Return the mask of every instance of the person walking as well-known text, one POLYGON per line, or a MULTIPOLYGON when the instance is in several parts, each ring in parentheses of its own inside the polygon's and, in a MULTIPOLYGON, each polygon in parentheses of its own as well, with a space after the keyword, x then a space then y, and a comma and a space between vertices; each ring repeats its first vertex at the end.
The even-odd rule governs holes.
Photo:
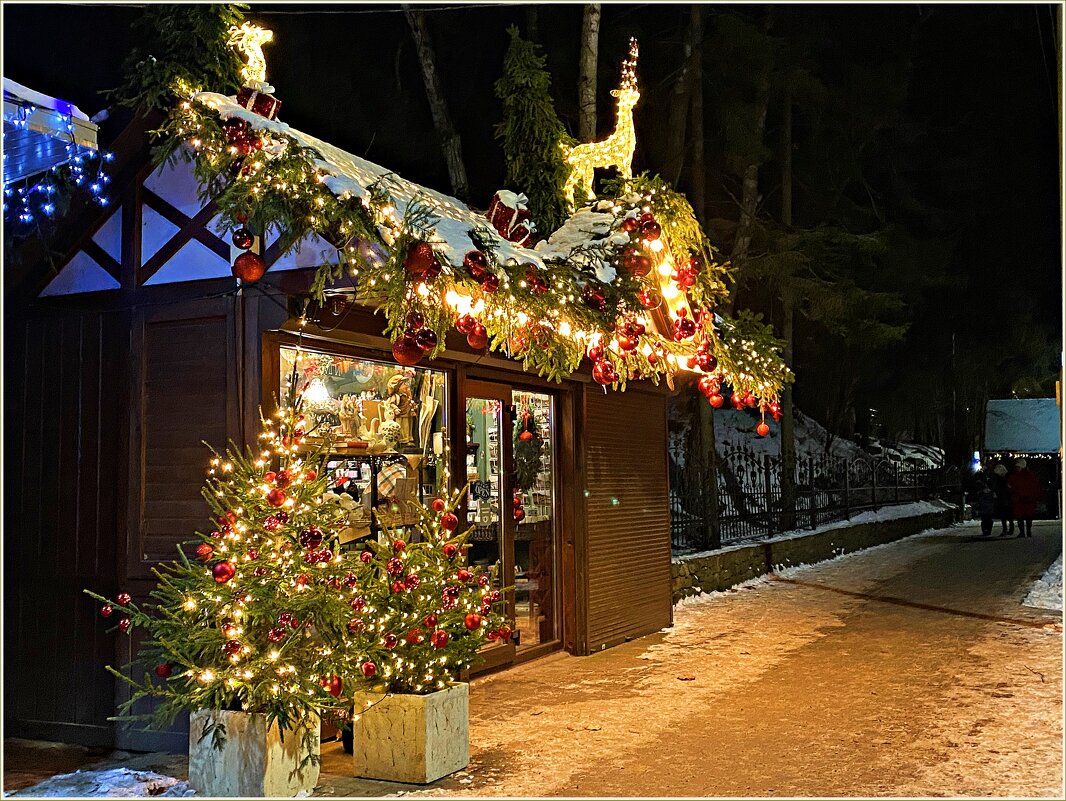
POLYGON ((1041 483, 1034 473, 1028 469, 1024 458, 1018 458, 1015 462, 1016 470, 1007 479, 1011 500, 1012 514, 1017 519, 1019 531, 1018 537, 1032 537, 1032 524, 1036 511, 1036 506, 1042 495, 1043 489, 1041 483))
POLYGON ((994 468, 992 478, 992 484, 995 497, 995 517, 999 519, 1001 523, 1000 536, 1014 536, 1014 519, 1012 514, 1010 493, 1007 480, 1009 471, 1006 465, 999 463, 994 468))
POLYGON ((976 495, 974 509, 981 522, 982 536, 991 536, 994 525, 994 516, 996 504, 996 497, 988 476, 983 472, 979 472, 975 477, 974 487, 976 495))

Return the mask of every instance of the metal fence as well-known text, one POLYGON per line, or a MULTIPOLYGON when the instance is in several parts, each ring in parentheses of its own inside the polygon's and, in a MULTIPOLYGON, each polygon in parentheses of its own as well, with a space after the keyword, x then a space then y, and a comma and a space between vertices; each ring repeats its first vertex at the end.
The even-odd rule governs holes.
POLYGON ((859 512, 922 500, 945 498, 961 504, 960 472, 954 467, 928 469, 903 465, 876 456, 848 459, 830 456, 798 457, 794 471, 794 503, 782 496, 783 465, 779 457, 738 448, 729 448, 710 461, 678 448, 671 448, 669 461, 672 544, 675 552, 711 549, 740 540, 757 539, 792 530, 816 528, 820 524, 850 517, 859 512))

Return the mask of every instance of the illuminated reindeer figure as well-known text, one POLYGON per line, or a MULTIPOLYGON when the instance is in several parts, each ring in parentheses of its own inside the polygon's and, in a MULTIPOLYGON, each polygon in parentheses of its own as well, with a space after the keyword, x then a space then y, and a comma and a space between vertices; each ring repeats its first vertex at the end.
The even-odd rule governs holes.
POLYGON ((630 40, 629 57, 623 61, 620 88, 609 93, 618 99, 616 128, 610 136, 602 141, 581 144, 571 147, 561 143, 563 154, 571 169, 563 189, 570 207, 573 211, 575 188, 585 186, 588 200, 595 200, 594 185, 594 169, 613 167, 618 169, 620 176, 628 180, 632 178, 632 162, 636 141, 633 119, 633 109, 640 97, 636 76, 636 67, 638 56, 638 42, 635 38, 630 40))
POLYGON ((244 85, 261 92, 270 93, 275 90, 266 81, 266 63, 262 47, 273 40, 273 31, 245 22, 239 27, 234 26, 230 28, 228 41, 230 45, 240 51, 246 58, 247 62, 240 72, 244 85))

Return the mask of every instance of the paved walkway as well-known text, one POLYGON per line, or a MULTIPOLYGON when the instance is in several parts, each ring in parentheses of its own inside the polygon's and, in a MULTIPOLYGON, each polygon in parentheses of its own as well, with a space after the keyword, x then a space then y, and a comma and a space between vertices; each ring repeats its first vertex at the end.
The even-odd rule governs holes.
MULTIPOLYGON (((671 630, 585 658, 557 655, 474 681, 471 694, 471 766, 427 788, 352 779, 339 744, 326 744, 318 796, 428 795, 433 796, 1062 796, 1062 615, 1020 606, 1029 586, 1062 550, 1058 524, 1035 525, 1033 539, 984 540, 973 526, 932 532, 807 568, 794 568, 749 587, 685 602, 671 630)), ((123 764, 184 779, 180 757, 146 754, 123 764)))
MULTIPOLYGON (((1037 524, 1033 539, 986 540, 972 526, 930 533, 811 567, 786 571, 783 577, 804 583, 770 581, 680 609, 675 629, 586 658, 553 657, 476 681, 472 690, 472 763, 469 770, 424 789, 368 784, 328 772, 315 795, 396 792, 421 795, 537 796, 1057 796, 1062 793, 1062 615, 1020 606, 1027 589, 1062 550, 1058 524, 1037 524)), ((333 752, 326 758, 326 771, 344 771, 347 761, 333 752)))

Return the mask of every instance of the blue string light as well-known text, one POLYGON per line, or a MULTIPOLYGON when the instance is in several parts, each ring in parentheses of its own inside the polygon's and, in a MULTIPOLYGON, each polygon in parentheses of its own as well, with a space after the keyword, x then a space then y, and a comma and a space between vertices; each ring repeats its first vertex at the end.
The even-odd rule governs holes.
MULTIPOLYGON (((3 205, 4 219, 8 224, 15 221, 27 227, 38 222, 38 214, 50 219, 56 212, 55 196, 66 186, 86 187, 93 201, 102 208, 109 205, 105 189, 111 180, 103 165, 114 160, 114 152, 94 150, 78 144, 75 137, 76 127, 69 105, 55 111, 60 116, 69 140, 65 146, 66 158, 46 171, 43 175, 30 176, 10 181, 5 179, 3 189, 5 201, 3 205), (6 202, 17 197, 17 202, 6 202)), ((27 129, 29 119, 37 110, 36 106, 29 104, 20 106, 16 115, 5 121, 17 130, 27 129)))

